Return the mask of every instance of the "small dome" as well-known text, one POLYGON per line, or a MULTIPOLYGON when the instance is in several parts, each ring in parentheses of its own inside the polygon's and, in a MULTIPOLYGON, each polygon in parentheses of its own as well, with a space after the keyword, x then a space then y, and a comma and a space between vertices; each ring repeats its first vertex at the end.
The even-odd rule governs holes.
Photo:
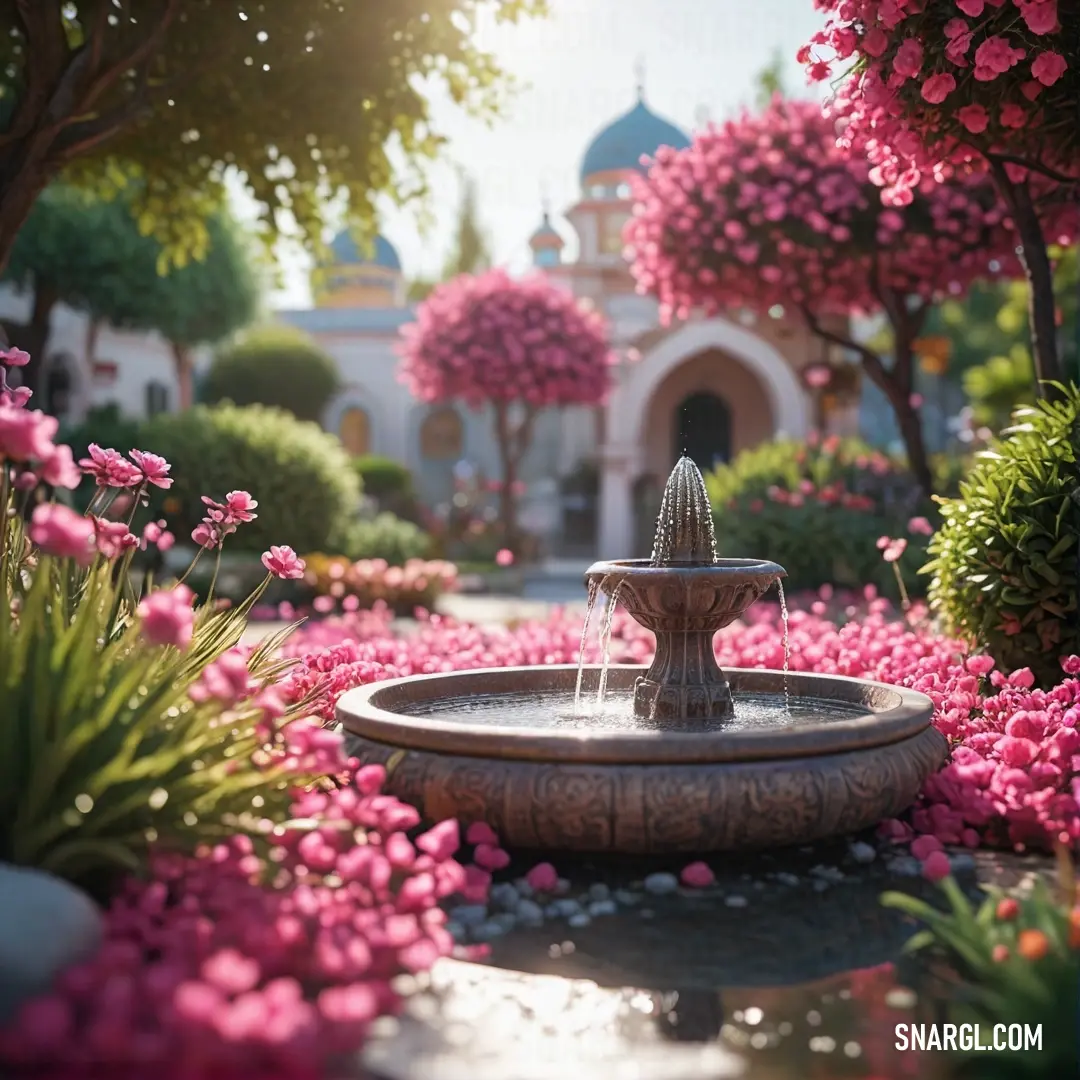
POLYGON ((605 172, 628 170, 643 171, 640 160, 643 155, 653 156, 661 145, 684 150, 692 141, 681 129, 652 112, 640 97, 637 104, 598 133, 586 151, 580 171, 580 178, 583 183, 592 175, 605 172))
POLYGON ((551 223, 549 214, 544 212, 541 224, 530 239, 530 245, 534 247, 563 247, 565 242, 562 237, 551 223))
POLYGON ((382 234, 375 237, 373 255, 369 255, 360 249, 349 230, 343 230, 335 236, 330 245, 334 265, 374 265, 400 273, 402 269, 400 259, 395 248, 382 234))

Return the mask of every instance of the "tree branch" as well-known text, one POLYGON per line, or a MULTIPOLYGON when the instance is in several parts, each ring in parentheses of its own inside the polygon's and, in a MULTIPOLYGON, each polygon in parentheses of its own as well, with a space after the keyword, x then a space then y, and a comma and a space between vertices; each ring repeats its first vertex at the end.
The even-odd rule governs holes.
POLYGON ((1013 164, 1042 175, 1059 183, 1071 186, 1080 185, 1080 177, 1067 175, 1042 164, 1037 164, 1021 156, 992 152, 984 152, 988 160, 992 163, 996 161, 1002 164, 1013 164))
POLYGON ((80 102, 80 111, 84 112, 90 109, 99 97, 128 71, 139 68, 148 61, 160 46, 169 27, 178 13, 183 0, 165 0, 165 7, 160 18, 140 44, 98 75, 90 85, 80 102))
POLYGON ((67 43, 59 5, 46 4, 38 0, 16 0, 17 15, 23 29, 24 60, 22 71, 24 85, 18 100, 8 131, 0 135, 0 148, 24 137, 34 129, 40 112, 49 96, 49 88, 55 85, 61 76, 67 51, 67 43))
POLYGON ((851 338, 826 329, 812 311, 804 305, 800 309, 810 331, 824 340, 854 352, 858 354, 868 375, 874 383, 884 390, 888 387, 891 381, 891 374, 878 354, 864 345, 856 342, 851 338))

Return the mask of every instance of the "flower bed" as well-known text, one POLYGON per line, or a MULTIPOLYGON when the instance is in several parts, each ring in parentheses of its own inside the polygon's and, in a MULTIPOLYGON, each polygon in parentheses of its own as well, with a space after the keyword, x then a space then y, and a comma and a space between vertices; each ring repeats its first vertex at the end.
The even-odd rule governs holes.
POLYGON ((306 584, 318 594, 335 600, 349 597, 357 607, 369 607, 382 601, 401 615, 411 615, 416 606, 430 607, 439 596, 457 588, 458 572, 453 563, 440 560, 409 559, 401 566, 390 566, 385 559, 365 559, 353 562, 346 558, 315 554, 307 557, 306 584))

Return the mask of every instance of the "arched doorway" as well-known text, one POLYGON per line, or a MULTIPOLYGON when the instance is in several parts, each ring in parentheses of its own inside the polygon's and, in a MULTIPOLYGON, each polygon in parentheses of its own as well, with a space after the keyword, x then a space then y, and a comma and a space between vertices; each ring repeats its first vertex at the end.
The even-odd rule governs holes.
POLYGON ((368 414, 364 409, 358 406, 350 406, 342 414, 339 426, 339 437, 346 451, 353 456, 363 456, 370 452, 370 422, 368 414))
POLYGON ((675 408, 672 424, 673 443, 672 450, 672 464, 684 455, 690 457, 704 473, 730 459, 732 447, 731 413, 726 401, 718 395, 709 391, 698 390, 684 397, 675 408))

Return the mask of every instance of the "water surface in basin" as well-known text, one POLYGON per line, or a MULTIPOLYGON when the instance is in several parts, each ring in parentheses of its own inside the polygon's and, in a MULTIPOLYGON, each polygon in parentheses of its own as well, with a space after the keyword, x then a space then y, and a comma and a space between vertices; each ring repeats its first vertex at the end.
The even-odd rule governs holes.
MULTIPOLYGON (((575 695, 573 691, 529 692, 435 698, 409 704, 408 715, 464 724, 520 728, 543 728, 567 730, 623 730, 627 731, 670 730, 677 734, 678 730, 668 722, 634 716, 633 693, 608 690, 601 705, 591 695, 583 698, 579 712, 575 713, 575 695)), ((733 718, 694 721, 695 732, 712 730, 730 732, 783 728, 834 722, 865 715, 869 710, 864 705, 810 698, 793 698, 786 706, 783 693, 734 695, 735 714, 733 718)))

